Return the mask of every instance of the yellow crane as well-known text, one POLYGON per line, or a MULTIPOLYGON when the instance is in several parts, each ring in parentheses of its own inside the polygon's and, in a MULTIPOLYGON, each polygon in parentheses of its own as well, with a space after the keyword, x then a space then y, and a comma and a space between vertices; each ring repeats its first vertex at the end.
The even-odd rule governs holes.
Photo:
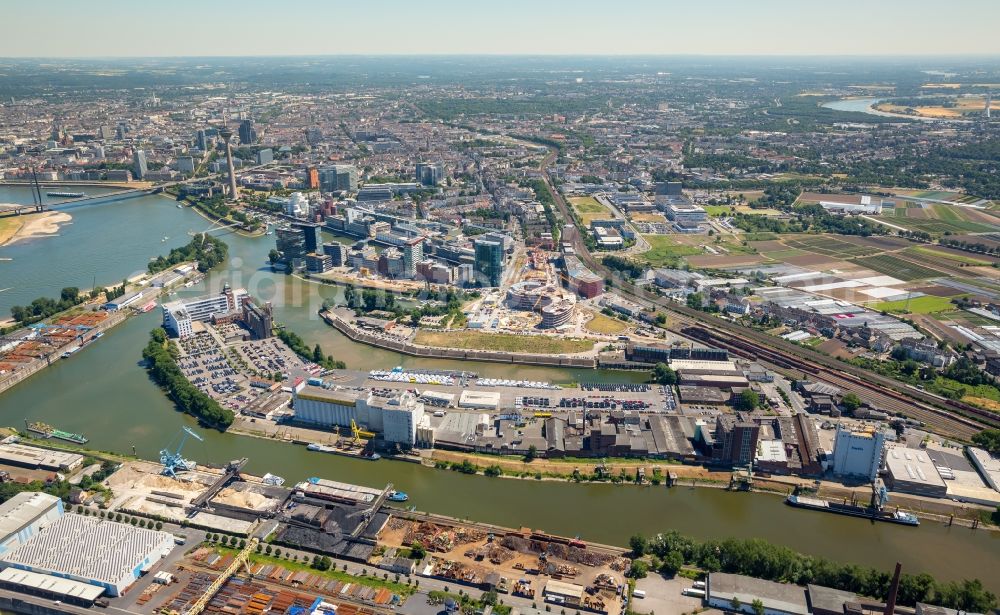
POLYGON ((356 444, 360 444, 363 439, 372 439, 375 435, 374 433, 369 431, 361 430, 354 419, 351 419, 351 430, 353 437, 353 442, 356 444))
POLYGON ((250 554, 254 551, 259 543, 259 538, 253 537, 247 543, 243 550, 239 552, 231 563, 222 574, 219 575, 196 602, 183 615, 199 615, 227 581, 238 571, 241 566, 246 566, 249 574, 249 567, 248 562, 250 554))

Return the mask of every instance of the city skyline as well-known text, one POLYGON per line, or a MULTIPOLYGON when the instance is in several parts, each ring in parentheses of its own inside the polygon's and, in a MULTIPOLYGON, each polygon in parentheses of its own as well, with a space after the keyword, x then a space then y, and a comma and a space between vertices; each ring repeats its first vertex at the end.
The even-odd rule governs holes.
POLYGON ((168 14, 146 5, 110 0, 99 14, 84 5, 59 0, 41 5, 22 4, 4 11, 10 34, 0 41, 0 57, 134 57, 352 55, 671 55, 877 56, 990 55, 1000 54, 1000 43, 991 34, 991 25, 1000 21, 1000 4, 979 0, 966 0, 950 4, 946 12, 927 0, 864 3, 859 0, 845 0, 834 7, 776 0, 764 4, 722 0, 695 5, 672 1, 626 0, 611 7, 595 1, 537 3, 513 0, 501 6, 469 6, 454 0, 437 0, 417 5, 390 0, 359 5, 307 1, 281 6, 254 0, 236 6, 205 4, 180 0, 168 14), (226 22, 237 35, 227 36, 226 22), (81 36, 106 32, 115 36, 81 36), (828 23, 842 31, 829 33, 828 23), (129 35, 141 27, 141 38, 129 35), (296 37, 282 34, 298 30, 296 37))

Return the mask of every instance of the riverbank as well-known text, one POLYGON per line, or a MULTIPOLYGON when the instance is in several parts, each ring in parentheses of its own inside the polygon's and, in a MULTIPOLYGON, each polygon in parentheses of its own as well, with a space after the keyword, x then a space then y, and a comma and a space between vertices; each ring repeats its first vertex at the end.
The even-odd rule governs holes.
POLYGON ((59 211, 43 211, 23 214, 0 219, 0 246, 34 238, 53 236, 58 234, 61 226, 72 221, 72 215, 59 211))
MULTIPOLYGON (((206 212, 196 205, 184 205, 182 202, 182 207, 187 207, 203 218, 210 222, 222 224, 219 228, 223 228, 229 230, 235 234, 248 238, 258 238, 266 235, 266 227, 260 230, 252 232, 247 231, 239 227, 239 223, 235 221, 214 216, 206 212)), ((204 232, 210 232, 215 229, 209 229, 204 232)))
MULTIPOLYGON (((601 465, 609 477, 615 477, 620 485, 655 486, 667 484, 673 474, 675 487, 728 489, 732 476, 731 472, 714 470, 698 465, 625 459, 535 459, 529 462, 519 457, 476 454, 457 451, 433 449, 425 465, 445 469, 441 464, 460 464, 467 462, 476 466, 481 473, 491 466, 501 468, 503 478, 538 480, 554 480, 573 483, 590 482, 586 478, 596 473, 601 465), (636 484, 635 478, 641 472, 645 482, 636 484)), ((988 508, 963 504, 949 500, 892 493, 893 505, 911 512, 924 520, 997 531, 1000 527, 984 522, 985 516, 992 512, 988 508)), ((753 476, 753 485, 748 491, 788 496, 798 487, 815 488, 816 480, 792 476, 753 476)), ((816 496, 835 501, 868 501, 871 495, 870 487, 866 485, 854 487, 830 481, 820 481, 816 496)), ((613 482, 610 478, 599 482, 613 482)))

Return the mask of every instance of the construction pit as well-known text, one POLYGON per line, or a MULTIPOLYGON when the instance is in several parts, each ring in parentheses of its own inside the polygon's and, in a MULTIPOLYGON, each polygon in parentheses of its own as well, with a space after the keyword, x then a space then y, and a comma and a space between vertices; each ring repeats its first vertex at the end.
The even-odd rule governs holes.
POLYGON ((491 533, 488 529, 465 525, 413 520, 392 516, 377 537, 379 545, 386 547, 386 553, 418 543, 427 551, 427 557, 417 565, 420 574, 483 588, 495 587, 498 591, 543 602, 545 585, 552 580, 579 585, 583 588, 580 604, 572 607, 594 612, 618 613, 622 606, 622 588, 627 584, 624 574, 631 563, 623 551, 597 547, 578 541, 549 536, 527 530, 491 533))
POLYGON ((110 506, 112 510, 160 518, 177 522, 187 521, 196 525, 236 534, 245 534, 251 531, 255 518, 279 510, 289 491, 255 482, 236 481, 223 488, 212 500, 209 509, 219 502, 221 510, 203 510, 189 517, 192 502, 207 491, 224 473, 222 469, 202 468, 178 474, 178 478, 163 476, 161 464, 142 461, 129 461, 105 481, 115 494, 110 506))

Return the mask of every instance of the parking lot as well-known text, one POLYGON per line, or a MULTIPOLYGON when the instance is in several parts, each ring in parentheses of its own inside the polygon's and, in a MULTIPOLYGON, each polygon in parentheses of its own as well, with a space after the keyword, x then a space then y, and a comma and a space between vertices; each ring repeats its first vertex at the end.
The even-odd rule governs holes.
POLYGON ((281 374, 282 378, 291 378, 306 375, 306 364, 278 338, 269 338, 267 339, 236 343, 232 347, 245 361, 250 372, 262 378, 270 378, 277 374, 281 374))

